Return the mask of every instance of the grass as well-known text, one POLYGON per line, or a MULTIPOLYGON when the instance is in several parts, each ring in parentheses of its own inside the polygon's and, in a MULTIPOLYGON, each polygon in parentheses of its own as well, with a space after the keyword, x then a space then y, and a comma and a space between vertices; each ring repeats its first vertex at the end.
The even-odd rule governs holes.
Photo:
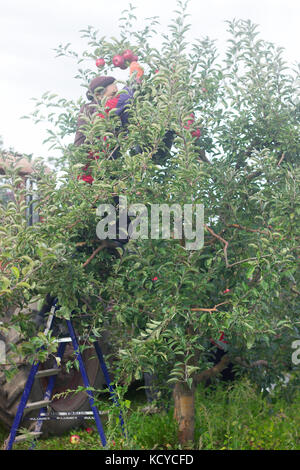
POLYGON ((258 392, 247 380, 242 380, 226 389, 221 386, 212 391, 199 390, 197 397, 196 430, 196 448, 200 449, 241 450, 300 450, 300 391, 294 396, 292 401, 288 402, 278 394, 272 397, 258 392))
MULTIPOLYGON (((291 401, 287 401, 279 394, 271 396, 265 396, 256 390, 254 386, 245 378, 230 385, 226 384, 219 384, 213 388, 205 389, 200 387, 197 391, 196 402, 196 425, 194 449, 207 450, 300 450, 300 392, 295 393, 291 401)), ((103 422, 107 439, 107 449, 115 450, 126 449, 180 449, 177 439, 176 424, 173 419, 173 410, 162 410, 158 413, 148 414, 142 411, 146 405, 143 392, 131 392, 126 395, 125 416, 129 438, 124 438, 114 412, 103 422)), ((59 437, 55 436, 39 439, 37 443, 36 450, 101 450, 100 440, 93 420, 86 421, 84 428, 72 430, 59 437), (80 439, 77 444, 72 444, 69 437, 74 434, 78 435, 80 439)), ((0 442, 7 438, 7 431, 0 427, 0 442)), ((17 449, 27 449, 29 444, 21 443, 13 447, 17 449)))

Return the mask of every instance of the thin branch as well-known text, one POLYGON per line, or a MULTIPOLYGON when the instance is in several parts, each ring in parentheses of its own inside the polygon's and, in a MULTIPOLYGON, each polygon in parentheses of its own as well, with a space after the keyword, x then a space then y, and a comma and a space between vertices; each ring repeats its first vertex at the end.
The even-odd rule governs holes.
POLYGON ((261 366, 268 367, 268 362, 264 360, 258 360, 253 362, 249 364, 247 363, 239 357, 234 358, 230 358, 229 354, 224 354, 219 363, 207 370, 203 371, 195 376, 195 382, 197 383, 202 382, 214 377, 219 374, 228 366, 230 362, 235 362, 240 365, 244 367, 251 368, 261 366))
POLYGON ((77 225, 78 223, 82 222, 82 219, 78 219, 78 220, 71 224, 66 226, 67 229, 70 229, 77 225))
POLYGON ((206 381, 209 379, 214 377, 220 373, 227 367, 230 362, 230 359, 227 353, 221 358, 220 362, 211 368, 207 370, 203 371, 195 376, 195 383, 206 381))
POLYGON ((76 243, 76 245, 74 246, 79 247, 87 245, 88 242, 87 241, 84 241, 76 243))
POLYGON ((213 308, 191 308, 191 311, 195 311, 196 312, 198 311, 211 312, 209 313, 213 312, 218 311, 218 307, 222 305, 224 305, 230 303, 229 301, 224 301, 226 302, 223 302, 214 306, 213 308))
POLYGON ((220 236, 215 233, 212 229, 205 224, 204 227, 216 238, 221 241, 224 245, 224 250, 223 248, 225 260, 226 266, 227 268, 229 264, 228 262, 227 251, 229 243, 224 239, 220 236))
MULTIPOLYGON (((231 264, 227 264, 229 265, 225 266, 229 268, 239 264, 241 264, 245 262, 251 261, 255 261, 258 259, 255 257, 251 257, 253 258, 249 258, 238 261, 231 264)), ((269 255, 264 255, 259 258, 266 258, 272 256, 271 254, 267 254, 269 255)))
POLYGON ((279 167, 284 159, 285 157, 285 153, 283 153, 277 165, 277 167, 279 167))
MULTIPOLYGON (((226 268, 230 268, 236 265, 244 263, 245 262, 258 260, 256 259, 258 258, 254 257, 241 260, 240 260, 231 264, 228 261, 227 248, 228 250, 229 243, 219 235, 215 233, 212 229, 205 224, 204 226, 213 236, 219 240, 224 244, 224 248, 223 248, 226 267, 226 268)), ((268 255, 261 256, 261 258, 265 258, 273 255, 270 254, 268 255)))
MULTIPOLYGON (((74 245, 77 247, 85 246, 90 242, 86 241, 80 241, 82 242, 78 242, 74 245)), ((94 239, 90 241, 97 242, 99 243, 99 239, 97 238, 94 239)))
POLYGON ((227 224, 227 227, 235 228, 249 232, 258 233, 256 232, 267 235, 270 233, 268 231, 257 229, 253 229, 243 226, 239 224, 227 224))
POLYGON ((292 292, 297 293, 295 294, 300 295, 300 292, 294 287, 291 288, 292 292))
POLYGON ((84 269, 100 251, 105 248, 105 245, 100 245, 92 254, 85 262, 82 266, 83 266, 84 269))
POLYGON ((231 360, 234 362, 235 362, 240 365, 247 368, 250 368, 262 366, 268 367, 269 365, 267 361, 265 360, 258 360, 251 363, 250 364, 246 362, 241 358, 239 357, 237 357, 231 360))
POLYGON ((252 173, 248 175, 247 174, 246 180, 250 181, 255 178, 261 176, 263 172, 260 170, 257 171, 252 173))

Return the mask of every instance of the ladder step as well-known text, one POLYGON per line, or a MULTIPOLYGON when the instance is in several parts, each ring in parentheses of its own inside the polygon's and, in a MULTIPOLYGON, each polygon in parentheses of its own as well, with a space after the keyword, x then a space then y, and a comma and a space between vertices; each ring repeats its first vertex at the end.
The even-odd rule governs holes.
MULTIPOLYGON (((57 412, 45 413, 41 413, 39 417, 35 417, 29 418, 30 421, 47 420, 54 419, 52 420, 56 420, 73 419, 71 420, 84 418, 87 419, 94 419, 94 413, 91 411, 81 411, 75 412, 77 411, 73 411, 69 412, 57 412)), ((108 415, 110 411, 102 411, 98 410, 99 415, 108 415)))
POLYGON ((55 340, 54 342, 59 343, 72 342, 72 341, 71 337, 63 337, 65 338, 60 338, 55 340))
POLYGON ((49 377, 51 376, 58 375, 61 370, 60 368, 53 368, 51 369, 47 369, 39 371, 36 373, 35 378, 49 377))
POLYGON ((27 404, 25 408, 25 411, 29 411, 42 408, 48 406, 50 403, 51 405, 51 400, 41 400, 43 401, 32 402, 27 404))
POLYGON ((23 434, 16 436, 16 437, 14 442, 16 443, 21 442, 27 440, 31 438, 35 438, 39 437, 42 433, 43 432, 29 432, 31 433, 23 434))
MULTIPOLYGON (((59 343, 72 342, 72 338, 70 337, 65 337, 56 339, 55 340, 54 342, 59 343)), ((88 336, 80 336, 79 335, 78 340, 87 340, 89 339, 88 336)))

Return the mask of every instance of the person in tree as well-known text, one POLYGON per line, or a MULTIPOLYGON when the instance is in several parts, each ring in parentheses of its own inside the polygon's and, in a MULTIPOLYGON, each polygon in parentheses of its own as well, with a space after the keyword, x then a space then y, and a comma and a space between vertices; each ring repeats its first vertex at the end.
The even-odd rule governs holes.
MULTIPOLYGON (((85 104, 81 107, 77 123, 77 130, 75 135, 74 146, 80 146, 88 142, 84 133, 84 126, 86 125, 87 119, 92 119, 94 115, 104 119, 108 116, 110 111, 114 109, 116 114, 120 116, 122 126, 126 125, 128 121, 128 112, 126 108, 133 96, 133 89, 126 87, 126 93, 118 94, 118 89, 115 78, 110 76, 98 76, 91 81, 87 93, 87 98, 89 99, 90 103, 85 104), (101 104, 102 100, 106 101, 104 105, 106 115, 98 112, 98 105, 101 104)), ((89 161, 83 169, 84 173, 80 178, 90 184, 93 182, 93 178, 89 172, 89 161)), ((91 150, 88 154, 88 159, 96 159, 100 158, 99 153, 95 154, 91 150)), ((118 151, 116 150, 111 154, 112 158, 118 158, 118 151)), ((106 139, 104 136, 103 140, 105 143, 106 139)))
MULTIPOLYGON (((116 159, 121 156, 118 148, 111 150, 105 136, 99 142, 99 151, 95 152, 88 149, 92 144, 86 137, 84 129, 88 121, 95 119, 99 117, 104 119, 108 117, 113 109, 120 120, 120 126, 122 130, 127 127, 129 115, 129 108, 130 104, 134 98, 134 94, 141 82, 144 72, 141 66, 136 61, 130 69, 130 75, 135 72, 135 83, 131 86, 127 86, 119 93, 116 79, 111 76, 97 76, 90 82, 87 93, 88 103, 84 104, 80 109, 77 124, 77 128, 74 141, 74 146, 79 146, 86 145, 86 157, 87 161, 83 169, 83 173, 77 177, 90 184, 92 184, 94 180, 90 170, 90 166, 91 160, 103 157, 116 159), (99 111, 99 105, 104 104, 104 110, 105 114, 99 111)), ((155 163, 162 164, 168 159, 170 150, 174 140, 174 132, 168 130, 165 135, 162 144, 152 158, 155 163)), ((117 242, 123 245, 128 242, 128 238, 104 242, 108 247, 111 245, 116 246, 117 242)), ((134 154, 142 153, 142 149, 138 145, 130 152, 134 154)), ((118 206, 119 200, 118 196, 114 196, 114 204, 118 206)), ((131 222, 128 217, 128 224, 131 222)))
MULTIPOLYGON (((125 128, 128 122, 128 106, 132 100, 135 92, 135 87, 125 87, 120 94, 118 88, 116 79, 111 76, 97 76, 90 82, 87 93, 88 102, 81 107, 77 123, 77 128, 74 141, 74 146, 80 146, 84 144, 92 144, 87 141, 84 130, 87 120, 92 120, 98 117, 105 119, 109 116, 110 112, 114 109, 115 115, 119 116, 121 128, 125 128), (99 111, 99 104, 104 104, 104 110, 105 114, 99 111)), ((111 150, 107 141, 106 136, 104 136, 101 143, 99 140, 99 151, 95 153, 91 150, 87 150, 87 160, 100 159, 101 155, 105 158, 111 158, 115 159, 121 156, 118 148, 111 150)), ((78 178, 90 184, 93 184, 94 179, 90 171, 90 161, 87 161, 82 173, 78 178)), ((128 242, 128 238, 120 239, 116 240, 106 240, 101 243, 110 248, 121 247, 128 242)), ((138 65, 136 80, 136 86, 137 88, 143 74, 143 69, 138 65)), ((114 203, 117 208, 119 201, 118 196, 114 196, 114 203)), ((116 231, 118 234, 118 219, 116 231)), ((127 222, 130 223, 129 217, 127 222)))
MULTIPOLYGON (((110 76, 99 76, 94 78, 90 83, 87 93, 87 97, 90 102, 83 105, 80 110, 77 124, 77 128, 74 141, 74 146, 79 146, 86 143, 86 137, 84 133, 84 127, 87 121, 93 118, 93 116, 98 116, 105 119, 114 108, 115 114, 120 117, 120 123, 122 128, 126 128, 128 121, 128 108, 134 97, 134 94, 142 78, 144 71, 137 62, 134 68, 130 70, 130 74, 136 71, 136 86, 130 87, 125 87, 120 94, 117 86, 116 79, 110 76), (98 106, 104 100, 105 115, 101 113, 97 113, 98 106)), ((168 130, 165 135, 161 146, 152 158, 155 163, 163 164, 169 156, 169 152, 173 144, 175 133, 168 130)), ((93 182, 93 178, 89 172, 89 161, 83 170, 84 174, 79 177, 90 184, 93 182)), ((88 159, 96 159, 101 158, 98 152, 96 155, 92 152, 88 152, 88 159)), ((119 150, 115 149, 110 156, 115 159, 120 156, 119 150)), ((135 146, 131 153, 141 153, 142 149, 138 146, 135 146)), ((104 136, 103 140, 106 140, 104 136)))
MULTIPOLYGON (((74 141, 75 147, 87 145, 87 149, 91 145, 88 141, 84 132, 84 127, 88 121, 97 116, 105 119, 111 110, 115 109, 116 114, 120 117, 122 127, 127 125, 128 119, 128 112, 127 107, 133 97, 134 92, 134 88, 125 87, 126 93, 118 94, 118 89, 115 78, 110 76, 98 76, 91 81, 88 88, 87 95, 89 103, 84 104, 80 109, 77 121, 77 128, 74 141), (99 112, 99 106, 103 99, 105 102, 105 110, 106 116, 99 112)), ((99 152, 96 154, 88 149, 86 158, 87 162, 83 169, 83 173, 77 177, 87 183, 92 184, 94 180, 89 167, 92 160, 100 158, 99 152)), ((37 326, 43 325, 45 314, 49 312, 54 301, 56 298, 48 294, 42 307, 35 319, 37 326)), ((103 244, 108 248, 122 247, 122 244, 128 243, 128 239, 123 240, 105 240, 103 244)), ((117 158, 119 154, 117 149, 112 154, 112 158, 117 158)), ((138 75, 138 81, 143 73, 142 68, 138 75)), ((115 204, 118 205, 118 197, 114 197, 115 204)))

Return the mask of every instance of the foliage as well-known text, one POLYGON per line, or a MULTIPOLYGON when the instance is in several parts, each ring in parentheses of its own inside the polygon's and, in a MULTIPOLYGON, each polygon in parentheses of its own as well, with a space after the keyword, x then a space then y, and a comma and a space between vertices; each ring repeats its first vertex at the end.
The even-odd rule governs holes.
MULTIPOLYGON (((272 395, 264 396, 246 379, 236 382, 230 387, 219 384, 214 388, 204 389, 199 386, 196 397, 196 431, 195 450, 299 450, 300 445, 299 434, 299 390, 295 390, 292 401, 288 402, 281 397, 282 389, 272 395)), ((145 407, 144 397, 135 392, 125 396, 131 399, 128 420, 128 439, 125 439, 117 428, 111 428, 108 422, 104 421, 104 426, 108 441, 108 450, 144 449, 159 449, 168 450, 180 448, 176 436, 176 425, 172 416, 172 408, 168 411, 162 410, 158 413, 148 414, 143 411, 145 407)), ((93 421, 86 421, 83 428, 70 431, 62 436, 43 438, 37 441, 37 450, 99 450, 99 436, 93 421), (75 445, 70 443, 70 437, 73 433, 80 437, 80 442, 75 445), (86 431, 87 427, 93 429, 92 434, 86 431)), ((17 444, 15 449, 28 449, 28 443, 17 444)), ((3 432, 0 436, 0 441, 4 440, 8 434, 3 432)))
MULTIPOLYGON (((98 71, 83 67, 82 62, 104 56, 107 64, 101 74, 111 73, 111 59, 116 52, 131 48, 145 68, 145 74, 130 107, 128 127, 121 129, 118 117, 111 112, 109 119, 87 120, 84 132, 90 142, 78 147, 68 143, 76 128, 76 121, 81 99, 77 103, 46 93, 36 103, 36 108, 31 117, 37 122, 44 119, 50 123, 48 142, 62 153, 55 163, 58 173, 45 171, 45 164, 38 162, 33 177, 40 199, 38 207, 42 222, 27 228, 24 214, 24 192, 14 171, 6 173, 16 200, 1 208, 1 275, 0 308, 4 321, 1 328, 18 327, 27 341, 26 353, 32 358, 35 350, 35 340, 22 312, 34 298, 42 299, 47 292, 57 297, 62 318, 74 317, 85 328, 84 316, 87 312, 92 320, 85 327, 92 336, 98 337, 103 329, 110 329, 122 381, 140 378, 143 371, 151 371, 171 382, 183 381, 191 387, 200 373, 212 365, 213 339, 217 341, 222 331, 226 333, 226 347, 233 361, 239 356, 265 387, 291 366, 291 342, 299 337, 299 300, 297 262, 299 255, 299 112, 297 80, 298 72, 288 70, 282 56, 282 50, 258 38, 257 26, 243 20, 228 22, 229 41, 225 60, 219 60, 215 42, 206 37, 188 45, 185 38, 189 26, 186 22, 187 2, 177 1, 178 7, 167 34, 162 34, 161 49, 151 46, 151 38, 158 26, 157 17, 148 19, 142 31, 136 31, 134 9, 126 10, 120 24, 120 38, 102 39, 96 29, 89 27, 82 32, 89 48, 81 57, 68 46, 58 46, 57 55, 73 57, 79 65, 78 77, 85 88, 98 71), (203 203, 205 208, 205 244, 201 250, 188 251, 178 239, 131 241, 125 254, 119 257, 104 250, 91 258, 97 247, 95 207, 100 203, 112 202, 115 194, 127 196, 128 204, 141 202, 149 206, 155 203, 203 203), (94 183, 90 186, 78 178, 90 152, 100 153, 101 158, 90 163, 94 183), (174 146, 159 166, 156 157, 167 131, 174 132, 174 146), (5 320, 8 308, 16 305, 21 309, 10 324, 5 320), (250 365, 261 358, 268 362, 267 375, 250 365), (192 112, 196 116, 192 125, 186 126, 192 112), (199 139, 192 134, 198 127, 202 130, 199 139), (110 158, 116 148, 119 159, 110 158)), ((104 113, 104 102, 97 111, 104 113)), ((48 349, 48 338, 43 338, 44 344, 48 349)))

